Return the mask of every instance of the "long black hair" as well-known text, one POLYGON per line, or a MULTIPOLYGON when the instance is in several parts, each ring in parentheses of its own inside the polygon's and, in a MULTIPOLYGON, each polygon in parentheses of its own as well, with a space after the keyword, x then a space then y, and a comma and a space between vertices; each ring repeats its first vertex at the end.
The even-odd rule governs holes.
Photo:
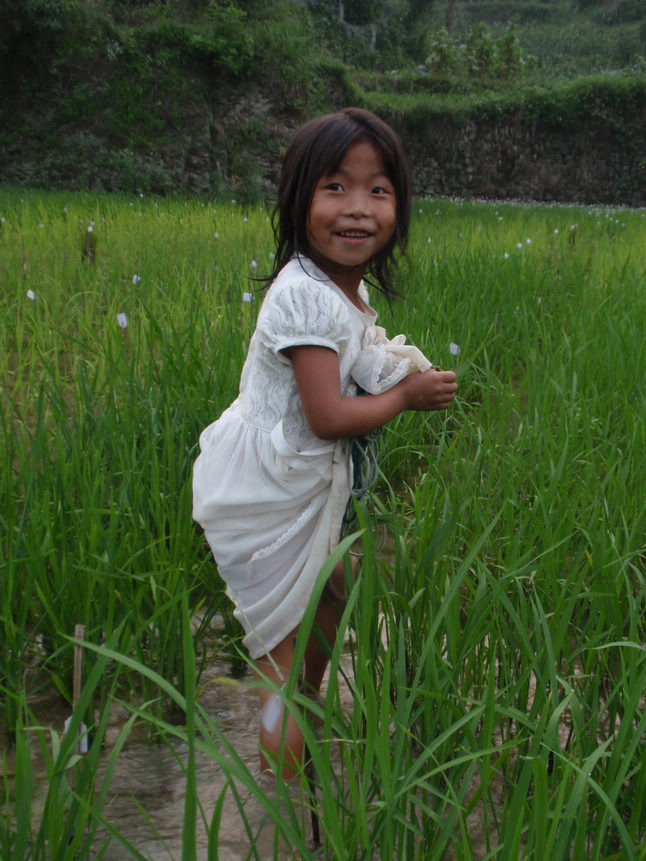
POLYGON ((280 179, 277 203, 272 216, 272 223, 276 244, 276 253, 273 272, 267 280, 271 282, 286 263, 296 254, 311 255, 307 234, 307 221, 310 205, 317 185, 321 177, 336 172, 350 147, 358 143, 370 143, 380 156, 386 173, 393 185, 396 199, 396 222, 393 234, 384 248, 369 261, 367 272, 371 282, 389 298, 396 293, 393 283, 396 249, 405 249, 410 221, 411 197, 409 173, 403 146, 395 132, 383 121, 370 111, 351 107, 309 121, 301 127, 292 140, 284 157, 280 179))

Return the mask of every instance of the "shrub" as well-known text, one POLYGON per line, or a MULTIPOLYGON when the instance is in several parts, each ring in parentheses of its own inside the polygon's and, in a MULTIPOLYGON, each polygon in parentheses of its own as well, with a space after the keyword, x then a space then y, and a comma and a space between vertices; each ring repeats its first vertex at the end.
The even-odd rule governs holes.
POLYGON ((473 25, 471 34, 466 44, 466 59, 468 66, 468 72, 474 76, 491 73, 495 54, 495 47, 487 27, 483 22, 479 22, 473 25))
POLYGON ((307 10, 301 9, 297 15, 292 4, 286 0, 276 0, 263 9, 260 3, 255 14, 255 19, 250 22, 249 30, 253 46, 253 57, 250 75, 261 84, 264 92, 272 92, 274 98, 285 109, 306 110, 315 82, 315 65, 320 52, 317 42, 317 35, 313 30, 307 10))
POLYGON ((46 73, 49 61, 55 53, 62 35, 73 20, 81 17, 81 10, 73 0, 26 0, 22 2, 15 0, 5 0, 0 6, 0 72, 4 80, 0 80, 0 89, 4 90, 15 87, 18 79, 25 77, 40 76, 46 73))
POLYGON ((462 52, 461 48, 454 38, 449 34, 446 28, 442 28, 431 35, 429 53, 426 59, 426 64, 429 70, 436 73, 450 74, 458 71, 462 64, 462 52))
POLYGON ((496 55, 495 59, 494 68, 498 75, 504 79, 508 80, 519 77, 522 74, 524 62, 522 51, 518 35, 518 27, 516 21, 512 21, 505 29, 502 35, 496 42, 495 51, 496 55))
POLYGON ((253 54, 253 43, 247 27, 247 15, 232 2, 221 3, 216 0, 212 0, 209 4, 209 17, 212 23, 211 37, 207 43, 200 35, 193 38, 193 51, 199 55, 201 51, 206 52, 208 47, 208 55, 216 68, 229 72, 235 75, 241 73, 253 54))
POLYGON ((432 34, 429 54, 426 60, 427 69, 435 74, 452 75, 458 78, 466 76, 496 76, 504 80, 511 80, 520 77, 523 72, 525 60, 518 35, 518 26, 516 21, 512 21, 494 42, 485 23, 479 22, 474 24, 466 43, 462 43, 443 28, 432 34))

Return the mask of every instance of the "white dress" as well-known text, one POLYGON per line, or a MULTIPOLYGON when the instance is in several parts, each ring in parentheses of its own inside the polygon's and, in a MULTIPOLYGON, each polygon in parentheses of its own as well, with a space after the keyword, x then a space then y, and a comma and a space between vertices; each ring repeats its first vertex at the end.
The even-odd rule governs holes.
MULTIPOLYGON (((246 635, 244 641, 253 659, 270 651, 301 621, 321 566, 338 542, 344 513, 353 484, 349 440, 328 442, 314 436, 306 420, 290 360, 280 350, 298 345, 319 345, 338 353, 342 395, 354 395, 357 390, 350 371, 362 352, 367 332, 383 332, 375 324, 377 313, 369 306, 367 291, 362 283, 359 294, 367 310, 361 311, 309 258, 292 259, 280 272, 265 296, 241 376, 239 396, 217 421, 207 427, 200 436, 200 452, 193 471, 193 518, 201 524, 246 635)), ((406 373, 417 368, 409 360, 406 373)), ((391 364, 386 363, 389 377, 393 378, 391 364)), ((382 349, 378 364, 384 364, 382 349)))

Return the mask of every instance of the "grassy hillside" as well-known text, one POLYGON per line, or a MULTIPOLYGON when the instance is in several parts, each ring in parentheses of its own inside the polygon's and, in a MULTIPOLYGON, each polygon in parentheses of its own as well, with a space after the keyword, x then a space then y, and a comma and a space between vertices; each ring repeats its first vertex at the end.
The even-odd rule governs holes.
MULTIPOLYGON (((562 82, 580 76, 635 67, 643 67, 646 54, 646 5, 638 0, 607 0, 603 3, 592 0, 548 0, 520 2, 509 0, 472 0, 456 3, 452 31, 453 37, 467 43, 474 25, 484 22, 495 36, 515 20, 518 40, 522 52, 525 77, 533 82, 545 84, 562 82)), ((437 4, 433 18, 433 28, 446 26, 447 4, 437 4)))
POLYGON ((389 113, 406 117, 412 93, 416 102, 441 96, 445 110, 495 94, 524 103, 523 88, 539 86, 549 91, 588 74, 645 76, 646 10, 639 0, 549 0, 524 2, 384 0, 346 0, 344 21, 339 20, 337 0, 210 0, 179 0, 147 3, 134 0, 63 0, 55 4, 39 0, 7 0, 0 12, 0 182, 45 187, 230 194, 244 199, 269 197, 282 146, 303 117, 351 102, 388 106, 389 113))

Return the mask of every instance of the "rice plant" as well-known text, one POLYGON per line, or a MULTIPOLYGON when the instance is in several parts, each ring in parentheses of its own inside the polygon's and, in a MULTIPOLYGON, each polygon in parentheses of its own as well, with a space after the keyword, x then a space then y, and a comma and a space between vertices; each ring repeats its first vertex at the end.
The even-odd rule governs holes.
POLYGON ((314 806, 330 857, 420 859, 644 859, 646 784, 645 490, 646 377, 641 348, 646 310, 646 225, 644 211, 438 200, 418 201, 398 299, 391 308, 374 299, 389 333, 403 332, 440 366, 458 368, 458 403, 445 415, 404 415, 382 430, 379 486, 357 511, 362 562, 335 648, 326 698, 317 704, 298 694, 296 677, 279 694, 297 708, 318 778, 297 803, 283 786, 270 798, 200 698, 199 678, 214 654, 225 655, 240 676, 239 633, 206 546, 190 517, 190 474, 199 431, 232 400, 262 294, 256 277, 270 271, 272 243, 267 211, 232 203, 39 193, 0 190, 1 452, 0 724, 4 731, 0 854, 4 860, 109 857, 112 845, 136 858, 146 857, 109 816, 110 780, 134 724, 143 722, 156 740, 177 752, 186 788, 178 857, 195 857, 197 835, 216 859, 225 801, 232 797, 246 826, 250 857, 262 857, 246 806, 250 797, 262 805, 277 831, 276 842, 302 858, 316 856, 302 825, 314 806), (213 757, 228 779, 216 805, 206 807, 195 774, 195 756, 213 757), (74 714, 71 735, 34 713, 33 698, 49 690, 74 714), (85 682, 80 699, 72 704, 73 631, 85 625, 85 682), (116 701, 129 710, 116 744, 103 751, 104 716, 116 701), (89 754, 80 758, 73 736, 82 722, 92 728, 89 754))

